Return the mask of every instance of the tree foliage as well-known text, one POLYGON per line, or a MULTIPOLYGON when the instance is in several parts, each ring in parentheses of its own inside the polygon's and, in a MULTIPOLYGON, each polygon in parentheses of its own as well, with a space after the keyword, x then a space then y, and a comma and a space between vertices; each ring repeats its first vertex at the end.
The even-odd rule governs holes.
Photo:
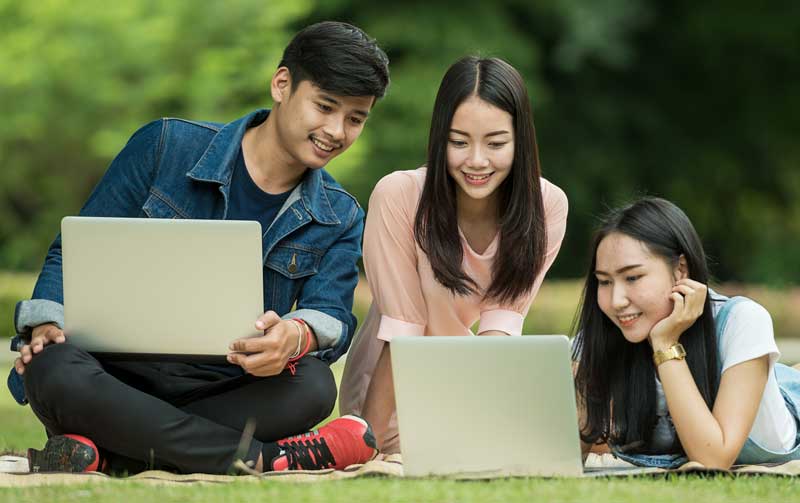
POLYGON ((228 121, 255 107, 267 106, 267 82, 291 33, 308 23, 324 19, 350 20, 378 39, 391 58, 392 81, 388 96, 375 107, 361 140, 330 169, 365 204, 376 181, 389 171, 415 168, 424 162, 430 113, 438 84, 448 65, 462 55, 474 53, 504 57, 523 73, 531 95, 545 176, 562 187, 571 199, 568 234, 552 274, 577 277, 585 272, 587 242, 598 213, 642 193, 661 195, 679 203, 694 221, 716 265, 718 278, 777 283, 800 282, 800 158, 800 101, 797 56, 800 51, 800 4, 775 2, 769 9, 742 1, 570 0, 535 2, 516 0, 441 2, 403 2, 402 7, 363 0, 214 2, 131 0, 120 2, 46 0, 34 2, 0 1, 0 97, 4 114, 0 133, 0 268, 37 268, 63 215, 75 213, 110 160, 138 125, 162 115, 228 121))
POLYGON ((227 121, 267 101, 267 82, 291 33, 289 25, 308 13, 312 5, 303 0, 270 4, 254 0, 219 2, 128 0, 123 2, 51 0, 24 2, 0 0, 0 93, 4 117, 0 124, 0 255, 0 268, 38 268, 63 216, 77 212, 109 162, 139 125, 164 115, 227 121))

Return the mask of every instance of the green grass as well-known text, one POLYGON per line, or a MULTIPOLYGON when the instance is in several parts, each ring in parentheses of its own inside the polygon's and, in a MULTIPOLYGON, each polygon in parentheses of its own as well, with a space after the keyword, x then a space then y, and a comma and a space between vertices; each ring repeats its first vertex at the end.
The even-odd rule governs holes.
POLYGON ((36 278, 36 274, 0 271, 0 337, 9 337, 13 336, 15 332, 13 322, 14 309, 17 302, 22 299, 30 298, 36 278))
POLYGON ((602 479, 598 480, 538 479, 499 480, 490 482, 460 482, 437 480, 368 479, 300 484, 270 481, 198 486, 156 486, 138 483, 43 487, 20 489, 0 489, 0 501, 28 502, 59 501, 147 501, 156 499, 160 502, 196 501, 201 502, 236 501, 347 502, 458 502, 469 501, 492 502, 511 502, 550 501, 586 503, 605 502, 655 503, 660 502, 701 501, 705 503, 730 503, 748 501, 796 501, 799 485, 795 479, 764 478, 704 478, 688 476, 665 479, 602 479))
MULTIPOLYGON (((9 392, 5 388, 5 379, 3 379, 3 389, 0 389, 0 429, 0 453, 12 452, 23 453, 29 447, 42 448, 46 439, 43 427, 31 410, 29 406, 22 407, 14 401, 9 392)), ((5 365, 6 359, 1 359, 2 364, 0 368, 1 376, 6 377, 10 365, 5 365)))
MULTIPOLYGON (((201 502, 242 501, 345 502, 349 503, 378 501, 395 502, 442 502, 485 501, 520 502, 536 501, 615 502, 679 502, 693 499, 704 503, 750 501, 792 501, 800 487, 798 480, 767 477, 747 478, 685 476, 666 479, 602 479, 598 480, 552 479, 516 479, 485 482, 460 482, 430 479, 426 480, 369 479, 299 484, 271 481, 252 482, 245 481, 222 485, 163 486, 137 482, 71 485, 17 489, 0 489, 0 502, 140 501, 155 500, 162 502, 195 501, 201 502)), ((16 405, 8 393, 0 392, 0 451, 23 452, 28 446, 41 447, 45 440, 44 431, 29 408, 16 405)), ((337 382, 341 376, 342 364, 333 366, 337 382)))

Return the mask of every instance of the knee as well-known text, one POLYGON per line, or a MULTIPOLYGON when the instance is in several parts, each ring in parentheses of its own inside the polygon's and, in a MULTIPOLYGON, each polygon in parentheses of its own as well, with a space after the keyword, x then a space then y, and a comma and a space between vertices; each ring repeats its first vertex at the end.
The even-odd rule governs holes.
POLYGON ((81 379, 76 369, 79 368, 79 364, 91 358, 86 352, 71 344, 65 343, 47 345, 41 353, 37 354, 26 367, 23 376, 25 391, 32 404, 53 397, 64 396, 74 391, 76 383, 81 379))

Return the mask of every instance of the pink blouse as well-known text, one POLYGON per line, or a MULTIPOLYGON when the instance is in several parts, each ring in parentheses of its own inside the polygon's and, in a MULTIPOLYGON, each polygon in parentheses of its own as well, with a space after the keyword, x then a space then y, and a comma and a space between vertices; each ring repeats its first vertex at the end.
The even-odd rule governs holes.
MULTIPOLYGON (((521 334, 524 319, 547 271, 555 259, 565 234, 568 207, 567 198, 562 190, 545 179, 540 179, 547 230, 547 250, 543 267, 528 295, 510 304, 499 304, 485 300, 478 294, 463 296, 455 295, 436 281, 428 258, 416 243, 413 227, 426 172, 424 167, 410 171, 396 171, 382 178, 372 192, 365 226, 363 259, 373 299, 373 303, 348 352, 340 393, 340 414, 360 414, 368 387, 384 342, 400 336, 447 335, 474 335, 471 328, 479 320, 478 333, 495 330, 514 335, 521 334)), ((472 249, 460 230, 463 253, 462 269, 485 292, 492 280, 492 267, 499 240, 499 234, 482 254, 472 249)), ((387 432, 375 432, 386 442, 390 439, 397 442, 396 421, 394 414, 387 432)))

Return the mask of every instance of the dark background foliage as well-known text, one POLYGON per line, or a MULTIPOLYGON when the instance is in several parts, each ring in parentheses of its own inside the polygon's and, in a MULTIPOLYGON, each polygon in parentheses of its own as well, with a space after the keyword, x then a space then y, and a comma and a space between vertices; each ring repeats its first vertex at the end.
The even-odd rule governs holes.
POLYGON ((366 206, 372 185, 389 171, 415 168, 423 162, 432 103, 438 84, 448 65, 469 52, 502 57, 517 67, 526 79, 531 96, 545 176, 563 188, 571 200, 567 237, 550 276, 580 277, 587 262, 586 248, 596 215, 641 193, 660 195, 679 203, 694 221, 715 264, 712 268, 718 279, 786 285, 800 283, 800 107, 800 4, 793 2, 754 3, 741 1, 571 0, 534 2, 520 0, 383 3, 361 0, 263 2, 252 0, 221 2, 130 0, 121 3, 93 1, 0 2, 0 269, 37 270, 64 214, 75 214, 113 156, 140 124, 164 115, 227 122, 257 107, 269 106, 266 85, 292 32, 316 20, 335 19, 356 23, 379 41, 391 58, 392 84, 387 97, 377 105, 359 142, 329 169, 366 206))

